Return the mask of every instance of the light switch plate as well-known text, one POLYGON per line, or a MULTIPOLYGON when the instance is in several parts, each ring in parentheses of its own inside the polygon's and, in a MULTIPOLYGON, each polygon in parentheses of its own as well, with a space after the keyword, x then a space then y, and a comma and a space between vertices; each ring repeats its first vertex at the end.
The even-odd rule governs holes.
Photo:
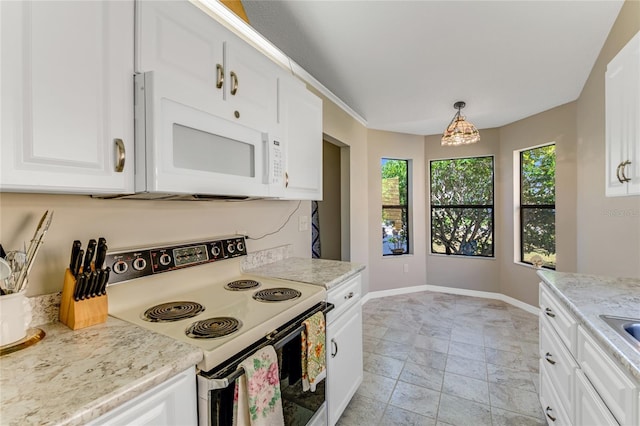
POLYGON ((301 232, 308 231, 309 229, 309 217, 307 216, 299 216, 299 231, 301 232))

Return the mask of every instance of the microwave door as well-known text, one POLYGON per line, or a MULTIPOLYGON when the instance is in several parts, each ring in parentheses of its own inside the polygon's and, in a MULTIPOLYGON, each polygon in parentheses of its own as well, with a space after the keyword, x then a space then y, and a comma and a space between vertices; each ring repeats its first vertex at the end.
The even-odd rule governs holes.
POLYGON ((171 87, 169 79, 161 81, 156 73, 146 73, 145 96, 146 113, 145 161, 146 191, 162 193, 262 197, 268 196, 268 185, 264 184, 264 166, 265 150, 263 132, 227 120, 203 110, 207 106, 199 105, 186 105, 172 99, 172 95, 179 97, 171 87))

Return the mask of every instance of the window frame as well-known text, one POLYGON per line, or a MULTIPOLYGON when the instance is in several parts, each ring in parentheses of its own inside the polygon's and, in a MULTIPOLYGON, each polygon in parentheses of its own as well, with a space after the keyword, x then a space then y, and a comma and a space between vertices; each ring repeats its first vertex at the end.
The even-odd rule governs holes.
POLYGON ((386 253, 384 251, 384 242, 383 240, 382 255, 383 257, 392 256, 399 256, 412 254, 411 233, 412 228, 411 199, 411 181, 410 176, 412 169, 411 159, 402 158, 380 157, 380 166, 381 176, 380 174, 381 189, 380 193, 382 196, 382 180, 384 179, 382 176, 382 160, 393 161, 402 161, 406 163, 406 174, 405 178, 406 182, 406 205, 400 204, 397 205, 393 204, 381 204, 381 213, 386 209, 398 209, 406 211, 406 250, 402 254, 386 253))
POLYGON ((429 159, 429 214, 430 218, 429 237, 429 255, 439 256, 456 257, 471 259, 496 259, 496 244, 495 203, 496 195, 495 191, 496 171, 496 166, 495 155, 491 154, 475 155, 434 159, 429 159), (481 158, 491 158, 492 176, 491 188, 492 200, 492 204, 460 205, 434 205, 432 202, 432 195, 431 191, 432 185, 432 163, 436 161, 451 161, 467 159, 478 159, 481 158), (433 248, 433 235, 434 217, 433 212, 434 208, 463 208, 486 209, 490 209, 492 242, 491 243, 491 255, 480 255, 450 254, 435 252, 433 248))
MULTIPOLYGON (((524 204, 522 187, 523 183, 523 160, 522 162, 523 153, 545 147, 550 146, 554 146, 554 154, 558 159, 556 153, 557 143, 551 142, 522 149, 517 151, 518 165, 519 174, 518 179, 518 192, 519 228, 519 241, 517 241, 519 256, 517 262, 526 265, 537 268, 533 263, 525 260, 524 239, 524 220, 525 210, 541 209, 544 210, 553 210, 554 218, 554 225, 555 225, 556 213, 556 176, 557 168, 554 172, 554 204, 524 204)), ((556 267, 552 267, 541 264, 540 268, 551 270, 556 270, 556 267)), ((557 249, 556 252, 556 265, 557 267, 557 249)), ((556 233, 555 226, 554 227, 554 236, 556 233)))

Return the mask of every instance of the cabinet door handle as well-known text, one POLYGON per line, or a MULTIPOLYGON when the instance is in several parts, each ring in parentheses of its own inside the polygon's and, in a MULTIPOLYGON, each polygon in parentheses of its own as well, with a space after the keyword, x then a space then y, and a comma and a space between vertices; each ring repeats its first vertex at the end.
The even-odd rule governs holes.
POLYGON ((545 410, 545 413, 548 418, 553 422, 557 421, 556 420, 556 417, 552 416, 549 412, 551 412, 553 411, 551 407, 547 406, 545 410))
POLYGON ((224 67, 220 64, 216 64, 216 71, 217 75, 216 82, 216 88, 220 89, 223 85, 224 81, 224 67))
POLYGON ((554 318, 556 316, 550 308, 546 308, 545 310, 545 314, 550 317, 554 318))
POLYGON ((345 301, 346 300, 350 299, 354 297, 354 292, 348 292, 350 293, 345 296, 344 297, 345 301))
POLYGON ((545 360, 551 364, 551 365, 555 365, 556 363, 556 361, 555 361, 551 358, 552 356, 548 351, 545 355, 545 360))
POLYGON ((331 355, 332 359, 333 357, 334 359, 338 352, 338 345, 335 339, 331 339, 332 350, 331 355), (333 350, 335 347, 335 351, 333 350))
POLYGON ((631 179, 627 177, 626 176, 624 172, 626 166, 632 163, 629 159, 625 161, 620 163, 617 168, 616 171, 616 176, 620 182, 620 183, 624 183, 630 181, 631 179))
POLYGON ((230 75, 232 84, 231 91, 230 90, 231 95, 236 95, 238 88, 239 81, 238 80, 237 74, 233 71, 231 71, 230 75))
POLYGON ((123 172, 125 164, 126 154, 125 146, 122 139, 114 139, 115 146, 116 150, 116 155, 115 172, 119 173, 123 172))

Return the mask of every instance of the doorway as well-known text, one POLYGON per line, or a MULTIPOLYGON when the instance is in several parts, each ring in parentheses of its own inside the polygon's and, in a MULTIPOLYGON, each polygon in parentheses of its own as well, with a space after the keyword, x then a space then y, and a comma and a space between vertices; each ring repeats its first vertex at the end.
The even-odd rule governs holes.
POLYGON ((350 197, 349 172, 349 147, 325 135, 323 142, 323 200, 318 202, 318 231, 320 243, 320 259, 350 261, 349 229, 350 217, 349 201, 350 197))

